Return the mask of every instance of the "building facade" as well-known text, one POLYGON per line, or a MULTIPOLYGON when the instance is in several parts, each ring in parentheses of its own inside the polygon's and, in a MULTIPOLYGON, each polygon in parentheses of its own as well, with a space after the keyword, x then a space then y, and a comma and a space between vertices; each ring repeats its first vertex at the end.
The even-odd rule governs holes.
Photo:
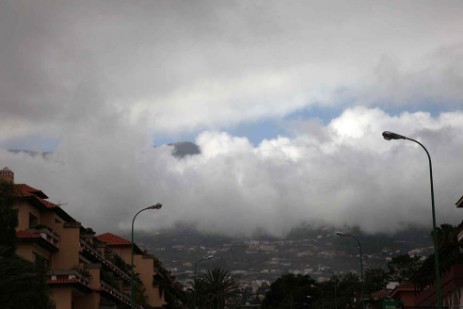
MULTIPOLYGON (((14 184, 14 172, 5 167, 0 172, 0 181, 7 181, 13 183, 14 189, 14 203, 13 208, 17 210, 18 216, 18 225, 16 229, 17 243, 16 253, 20 256, 47 269, 47 282, 49 286, 50 296, 58 309, 109 309, 130 308, 130 287, 131 283, 130 262, 131 242, 125 240, 124 244, 109 241, 103 236, 110 235, 117 240, 124 239, 114 234, 104 234, 96 237, 92 229, 84 227, 58 205, 49 201, 47 195, 40 190, 25 184, 14 184)), ((157 271, 153 262, 154 258, 142 252, 139 247, 135 245, 134 258, 134 269, 137 274, 135 282, 135 308, 162 308, 166 303, 162 290, 156 280, 157 271)))

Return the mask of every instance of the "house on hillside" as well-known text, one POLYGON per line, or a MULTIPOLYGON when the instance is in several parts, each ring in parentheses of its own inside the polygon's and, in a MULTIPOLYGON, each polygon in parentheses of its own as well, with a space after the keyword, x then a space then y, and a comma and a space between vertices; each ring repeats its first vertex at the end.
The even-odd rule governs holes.
MULTIPOLYGON (((17 241, 17 254, 30 261, 43 266, 47 269, 47 282, 49 286, 50 296, 56 305, 56 309, 68 309, 81 308, 92 309, 115 308, 130 308, 130 285, 131 281, 130 266, 131 242, 112 234, 105 234, 95 237, 93 230, 84 227, 58 205, 48 201, 48 196, 43 192, 26 184, 14 184, 14 172, 7 168, 0 170, 0 181, 7 181, 13 183, 14 189, 14 203, 13 208, 18 210, 18 225, 16 229, 17 241)), ((169 284, 173 284, 172 279, 158 273, 153 262, 154 258, 144 253, 136 244, 134 259, 135 271, 139 274, 135 284, 135 308, 161 308, 167 303, 158 281, 166 280, 169 284)))

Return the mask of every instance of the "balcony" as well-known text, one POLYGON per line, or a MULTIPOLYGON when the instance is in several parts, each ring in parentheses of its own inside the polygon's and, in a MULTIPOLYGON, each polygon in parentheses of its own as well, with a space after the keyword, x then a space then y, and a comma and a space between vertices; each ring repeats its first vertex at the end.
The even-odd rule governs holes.
POLYGON ((92 292, 89 286, 89 279, 76 270, 72 270, 54 271, 47 271, 47 284, 51 286, 71 285, 76 288, 86 293, 92 292))
POLYGON ((60 239, 59 235, 49 229, 45 227, 41 228, 32 228, 27 230, 27 232, 33 234, 40 235, 40 237, 58 249, 59 249, 59 239, 60 239))
POLYGON ((47 228, 33 228, 26 231, 22 230, 17 231, 16 235, 18 240, 21 242, 33 242, 50 252, 55 252, 59 250, 59 235, 53 232, 47 228))
MULTIPOLYGON (((113 300, 119 302, 121 302, 127 305, 130 305, 130 297, 126 294, 121 292, 103 281, 101 281, 100 289, 100 293, 101 293, 106 296, 111 298, 113 300)), ((134 306, 133 308, 143 309, 143 306, 134 306)))
POLYGON ((118 267, 113 263, 102 255, 95 249, 90 245, 84 241, 82 239, 80 242, 83 252, 83 253, 87 253, 89 255, 94 259, 110 270, 115 273, 128 282, 130 281, 130 275, 129 275, 118 267))

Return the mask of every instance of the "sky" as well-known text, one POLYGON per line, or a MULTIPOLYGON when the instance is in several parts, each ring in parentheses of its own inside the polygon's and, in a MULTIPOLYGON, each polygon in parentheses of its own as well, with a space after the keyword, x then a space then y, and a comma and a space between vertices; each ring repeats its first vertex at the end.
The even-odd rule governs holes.
POLYGON ((130 230, 132 218, 138 210, 160 201, 163 209, 145 212, 137 218, 136 228, 151 231, 189 224, 204 232, 238 236, 252 236, 259 230, 281 238, 300 224, 334 227, 341 230, 356 226, 366 233, 393 233, 413 226, 432 227, 428 156, 418 144, 405 140, 385 141, 380 134, 387 129, 420 141, 432 156, 437 223, 459 224, 463 218, 463 211, 454 206, 463 193, 463 35, 463 2, 459 1, 203 1, 139 1, 86 1, 0 0, 0 164, 14 170, 16 183, 25 183, 40 189, 86 227, 102 232, 122 233, 130 230), (189 141, 198 145, 201 153, 180 158, 172 155, 174 142, 189 141), (45 156, 9 151, 13 149, 50 153, 45 156))

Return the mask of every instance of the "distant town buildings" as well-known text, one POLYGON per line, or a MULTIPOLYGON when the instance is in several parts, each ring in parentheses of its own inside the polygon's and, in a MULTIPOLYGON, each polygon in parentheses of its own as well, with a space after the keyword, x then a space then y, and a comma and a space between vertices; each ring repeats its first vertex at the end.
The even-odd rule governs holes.
MULTIPOLYGON (((5 167, 0 172, 0 180, 12 183, 14 187, 14 207, 18 214, 18 224, 16 232, 18 242, 17 254, 28 260, 45 267, 50 294, 58 309, 91 308, 130 308, 130 265, 132 244, 129 240, 109 232, 97 236, 91 228, 86 228, 57 204, 50 202, 44 192, 27 184, 15 184, 13 171, 5 167)), ((286 240, 235 240, 213 245, 181 243, 173 244, 170 248, 151 246, 151 251, 162 258, 186 290, 192 287, 194 262, 196 257, 214 254, 215 259, 207 263, 220 263, 227 266, 231 273, 238 278, 242 291, 251 296, 255 302, 262 300, 272 281, 285 273, 309 275, 320 282, 328 281, 332 275, 348 271, 357 272, 357 252, 338 248, 331 240, 330 231, 323 234, 305 238, 286 240), (335 260, 344 264, 335 265, 335 260)), ((138 244, 133 244, 136 276, 136 308, 141 308, 145 304, 155 308, 163 308, 166 302, 163 286, 174 284, 173 277, 162 272, 157 267, 159 260, 140 248, 138 244)), ((415 275, 414 282, 394 282, 370 297, 400 299, 406 307, 436 307, 436 288, 428 269, 422 269, 415 275)), ((463 301, 463 255, 459 249, 452 253, 457 257, 446 265, 441 274, 444 306, 448 308, 459 308, 463 301)), ((407 243, 401 239, 388 246, 379 246, 378 251, 365 254, 365 264, 375 266, 382 265, 398 254, 404 254, 400 249, 407 243)), ((412 256, 424 256, 432 253, 432 247, 423 246, 415 249, 408 248, 405 252, 412 256)), ((199 275, 214 264, 204 263, 198 270, 199 275)), ((460 249, 463 240, 463 231, 457 235, 460 249)), ((458 208, 463 208, 463 196, 456 204, 458 208)))

